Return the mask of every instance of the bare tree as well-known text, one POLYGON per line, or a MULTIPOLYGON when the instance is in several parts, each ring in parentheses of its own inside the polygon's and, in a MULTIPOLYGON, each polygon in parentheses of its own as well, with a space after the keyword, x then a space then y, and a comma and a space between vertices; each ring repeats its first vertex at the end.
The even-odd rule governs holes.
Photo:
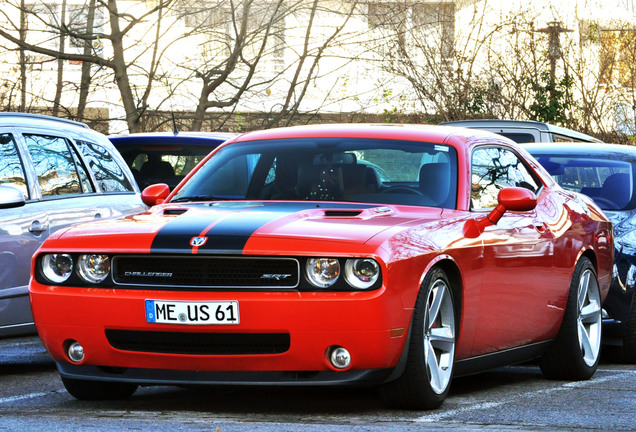
MULTIPOLYGON (((22 52, 32 52, 55 59, 79 62, 109 69, 112 73, 120 95, 128 128, 132 132, 140 130, 142 117, 147 107, 147 98, 154 84, 153 69, 158 62, 156 57, 151 65, 150 73, 146 74, 141 93, 137 91, 138 84, 132 84, 130 79, 131 69, 135 68, 134 64, 126 60, 126 52, 130 48, 129 44, 136 45, 140 42, 126 39, 134 27, 148 26, 149 21, 156 30, 156 37, 144 43, 145 49, 157 50, 161 37, 161 18, 163 11, 170 7, 172 0, 158 0, 155 6, 145 9, 136 15, 128 12, 120 12, 117 0, 97 0, 97 6, 105 9, 105 13, 108 17, 109 31, 104 28, 94 32, 92 26, 94 18, 89 18, 84 26, 76 27, 69 26, 65 23, 40 15, 21 0, 19 4, 11 0, 7 0, 7 5, 0 12, 9 24, 9 28, 0 28, 0 36, 12 43, 22 52), (35 40, 31 41, 27 36, 26 20, 40 24, 42 34, 57 35, 61 42, 65 38, 86 42, 84 46, 92 45, 98 41, 108 41, 110 45, 109 50, 84 49, 83 52, 66 52, 61 45, 57 47, 47 47, 35 40), (20 14, 20 25, 13 23, 10 7, 20 14)), ((95 12, 94 2, 89 2, 85 7, 89 16, 95 12)), ((86 70, 83 76, 83 88, 86 93, 88 81, 86 70)), ((27 60, 21 57, 20 65, 24 68, 27 60)), ((83 112, 85 100, 80 105, 83 112)), ((136 74, 137 80, 141 74, 136 74)))
MULTIPOLYGON (((57 63, 57 75, 56 90, 54 99, 53 104, 53 110, 52 112, 53 116, 57 116, 60 106, 60 101, 62 96, 63 86, 64 65, 64 61, 60 58, 58 58, 57 63)), ((66 25, 66 8, 67 4, 66 0, 62 0, 61 4, 61 8, 60 25, 62 26, 66 25)), ((62 53, 64 52, 66 43, 66 32, 59 32, 59 48, 62 53)))

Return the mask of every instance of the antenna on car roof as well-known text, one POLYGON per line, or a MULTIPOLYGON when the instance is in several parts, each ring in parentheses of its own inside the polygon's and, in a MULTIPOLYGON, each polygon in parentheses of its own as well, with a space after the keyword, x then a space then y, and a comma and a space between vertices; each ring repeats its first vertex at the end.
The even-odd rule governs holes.
POLYGON ((175 116, 174 112, 170 113, 172 114, 173 127, 173 131, 174 135, 177 135, 179 132, 176 122, 175 116))

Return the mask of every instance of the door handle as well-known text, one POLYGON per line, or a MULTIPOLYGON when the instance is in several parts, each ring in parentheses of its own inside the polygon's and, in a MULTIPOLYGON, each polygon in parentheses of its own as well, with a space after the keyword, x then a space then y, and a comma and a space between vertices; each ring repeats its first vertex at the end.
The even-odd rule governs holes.
POLYGON ((37 236, 38 236, 48 229, 48 225, 46 223, 42 224, 39 220, 34 220, 28 230, 33 234, 37 236))

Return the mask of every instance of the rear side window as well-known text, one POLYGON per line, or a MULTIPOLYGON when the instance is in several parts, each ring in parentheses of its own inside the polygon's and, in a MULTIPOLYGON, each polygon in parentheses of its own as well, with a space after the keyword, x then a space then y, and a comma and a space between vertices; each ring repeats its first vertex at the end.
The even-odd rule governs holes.
POLYGON ((21 191, 27 200, 29 197, 24 168, 21 160, 17 151, 16 145, 12 134, 0 134, 0 184, 13 186, 21 191))
POLYGON ((535 138, 532 134, 524 133, 523 133, 504 132, 500 134, 518 143, 530 143, 535 142, 535 138))
POLYGON ((133 191, 134 189, 117 162, 106 148, 100 145, 91 142, 83 141, 78 141, 81 151, 91 170, 101 191, 106 192, 124 192, 133 191))
POLYGON ((24 138, 37 175, 42 197, 49 197, 94 192, 84 169, 77 156, 64 138, 51 136, 25 134, 24 138))

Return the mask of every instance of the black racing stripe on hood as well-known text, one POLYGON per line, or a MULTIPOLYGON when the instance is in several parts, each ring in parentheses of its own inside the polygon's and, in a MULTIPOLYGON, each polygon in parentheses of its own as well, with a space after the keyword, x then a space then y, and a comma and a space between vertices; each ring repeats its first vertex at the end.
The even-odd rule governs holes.
POLYGON ((323 207, 329 209, 362 209, 376 207, 372 205, 366 205, 339 203, 294 202, 290 203, 265 202, 267 203, 248 204, 240 209, 236 206, 218 206, 226 211, 213 212, 192 216, 186 214, 177 217, 161 229, 154 238, 151 248, 151 252, 179 252, 192 251, 190 244, 192 237, 203 235, 208 237, 207 243, 197 249, 199 253, 221 252, 230 253, 241 253, 250 237, 261 227, 286 215, 301 211, 323 207), (228 213, 232 209, 236 210, 228 213), (208 231, 204 232, 209 227, 208 231))
POLYGON ((197 236, 212 224, 227 215, 223 212, 210 212, 205 214, 201 214, 194 216, 185 214, 174 218, 158 231, 153 240, 151 247, 151 251, 162 250, 182 250, 192 249, 190 242, 191 238, 197 236))

